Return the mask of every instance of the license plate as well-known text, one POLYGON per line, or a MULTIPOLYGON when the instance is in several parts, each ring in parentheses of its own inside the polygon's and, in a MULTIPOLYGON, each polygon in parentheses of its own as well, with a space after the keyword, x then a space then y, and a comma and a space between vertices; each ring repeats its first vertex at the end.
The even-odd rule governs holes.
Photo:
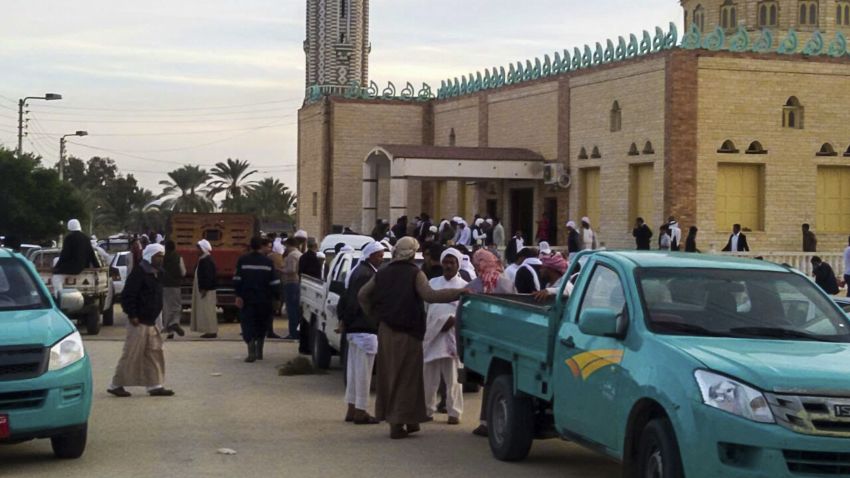
POLYGON ((836 417, 849 418, 850 418, 850 405, 835 405, 834 409, 836 417))
POLYGON ((7 415, 0 415, 0 439, 8 438, 10 435, 9 421, 7 415))

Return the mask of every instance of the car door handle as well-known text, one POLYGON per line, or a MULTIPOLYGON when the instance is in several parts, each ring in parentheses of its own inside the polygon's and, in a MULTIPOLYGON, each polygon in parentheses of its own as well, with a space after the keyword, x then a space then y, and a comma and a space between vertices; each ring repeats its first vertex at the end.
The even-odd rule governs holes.
POLYGON ((560 339, 561 344, 568 348, 575 348, 575 344, 574 340, 572 336, 569 337, 560 339))

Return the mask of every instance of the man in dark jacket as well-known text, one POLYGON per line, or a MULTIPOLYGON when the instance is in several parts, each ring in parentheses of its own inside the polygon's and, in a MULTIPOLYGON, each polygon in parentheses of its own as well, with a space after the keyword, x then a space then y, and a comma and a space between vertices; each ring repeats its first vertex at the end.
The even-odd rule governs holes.
POLYGON ((361 288, 372 279, 383 262, 385 250, 379 242, 372 242, 365 246, 362 259, 348 277, 348 287, 340 302, 341 317, 347 344, 346 369, 346 401, 348 405, 345 421, 357 424, 378 424, 378 420, 369 415, 368 408, 373 367, 378 347, 377 333, 378 325, 367 316, 358 302, 358 294, 361 288))
POLYGON ((163 289, 161 281, 161 268, 165 251, 164 246, 157 244, 150 244, 143 252, 143 258, 138 267, 134 268, 128 277, 122 295, 122 307, 128 317, 129 323, 123 351, 110 386, 107 392, 118 397, 128 397, 132 394, 125 390, 124 386, 145 386, 150 396, 173 396, 175 392, 164 388, 165 368, 162 337, 156 323, 162 311, 163 301, 163 289))
POLYGON ((809 224, 802 224, 802 233, 803 239, 802 243, 803 247, 803 252, 817 252, 817 238, 814 232, 811 231, 809 224))
POLYGON ((749 252, 750 250, 747 241, 747 237, 741 231, 741 225, 736 223, 733 227, 733 232, 730 236, 726 246, 723 248, 723 252, 749 252))
POLYGON ((62 249, 57 263, 54 268, 54 274, 51 281, 54 288, 54 294, 58 297, 64 284, 65 275, 79 275, 85 268, 101 267, 100 261, 95 253, 90 240, 81 230, 80 222, 76 219, 71 219, 68 223, 69 234, 64 238, 62 249))
POLYGON ((574 256, 576 254, 582 250, 580 235, 577 229, 574 221, 568 221, 566 225, 567 229, 567 235, 568 259, 571 260, 574 256))
POLYGON ((318 246, 317 240, 311 236, 307 241, 307 250, 299 259, 299 271, 300 275, 304 275, 316 278, 317 279, 321 279, 321 262, 317 256, 318 246))
POLYGON ((279 295, 281 281, 275 272, 273 262, 267 257, 270 247, 270 242, 266 239, 259 237, 253 237, 250 242, 251 252, 239 258, 234 279, 234 286, 236 298, 236 305, 241 311, 241 320, 242 336, 248 347, 248 355, 245 361, 251 363, 258 359, 262 360, 265 336, 270 327, 273 316, 273 302, 279 295))
POLYGON ((181 337, 185 335, 185 332, 180 325, 180 319, 182 314, 181 293, 180 287, 183 278, 186 274, 186 269, 182 258, 176 250, 176 245, 173 241, 169 240, 165 242, 165 255, 163 260, 161 281, 163 288, 163 327, 168 333, 168 338, 173 340, 175 331, 181 337))
POLYGON ((815 256, 810 260, 813 268, 813 274, 816 284, 827 293, 831 295, 835 295, 839 293, 839 286, 834 271, 828 263, 823 262, 819 256, 815 256))
POLYGON ((644 220, 642 217, 638 217, 636 221, 636 225, 633 231, 633 236, 635 239, 637 250, 650 250, 651 246, 651 239, 653 234, 650 228, 646 225, 644 220))
POLYGON ((515 281, 515 287, 518 294, 529 294, 537 292, 541 290, 545 284, 543 284, 540 275, 540 271, 542 263, 538 257, 539 251, 535 248, 526 247, 519 252, 518 256, 525 259, 517 271, 515 281))

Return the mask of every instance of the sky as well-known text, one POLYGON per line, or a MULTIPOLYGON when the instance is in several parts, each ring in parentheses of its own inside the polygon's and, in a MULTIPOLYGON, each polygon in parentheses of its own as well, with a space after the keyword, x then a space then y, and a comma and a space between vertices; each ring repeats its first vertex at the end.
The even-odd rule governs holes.
MULTIPOLYGON (((295 190, 297 154, 297 112, 304 98, 305 0, 149 0, 142 2, 106 0, 0 0, 0 144, 12 149, 16 146, 18 98, 55 93, 63 95, 62 101, 29 101, 24 150, 44 156, 46 165, 58 162, 60 136, 84 129, 89 136, 68 138, 67 154, 86 159, 94 155, 111 157, 123 173, 132 173, 144 187, 159 193, 167 172, 189 163, 208 168, 230 157, 248 161, 261 172, 257 177, 276 177, 295 190)), ((676 22, 681 33, 682 15, 678 0, 524 0, 371 0, 371 33, 370 78, 382 88, 391 80, 399 90, 409 81, 418 88, 426 81, 436 93, 441 80, 558 51, 646 30, 676 22)))

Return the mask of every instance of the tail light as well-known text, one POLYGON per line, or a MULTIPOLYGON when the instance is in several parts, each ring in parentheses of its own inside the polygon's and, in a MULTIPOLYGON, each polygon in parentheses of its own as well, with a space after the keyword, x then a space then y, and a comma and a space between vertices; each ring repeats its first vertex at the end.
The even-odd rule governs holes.
POLYGON ((111 280, 116 281, 120 281, 121 279, 120 272, 117 268, 113 267, 110 267, 110 272, 111 280))

